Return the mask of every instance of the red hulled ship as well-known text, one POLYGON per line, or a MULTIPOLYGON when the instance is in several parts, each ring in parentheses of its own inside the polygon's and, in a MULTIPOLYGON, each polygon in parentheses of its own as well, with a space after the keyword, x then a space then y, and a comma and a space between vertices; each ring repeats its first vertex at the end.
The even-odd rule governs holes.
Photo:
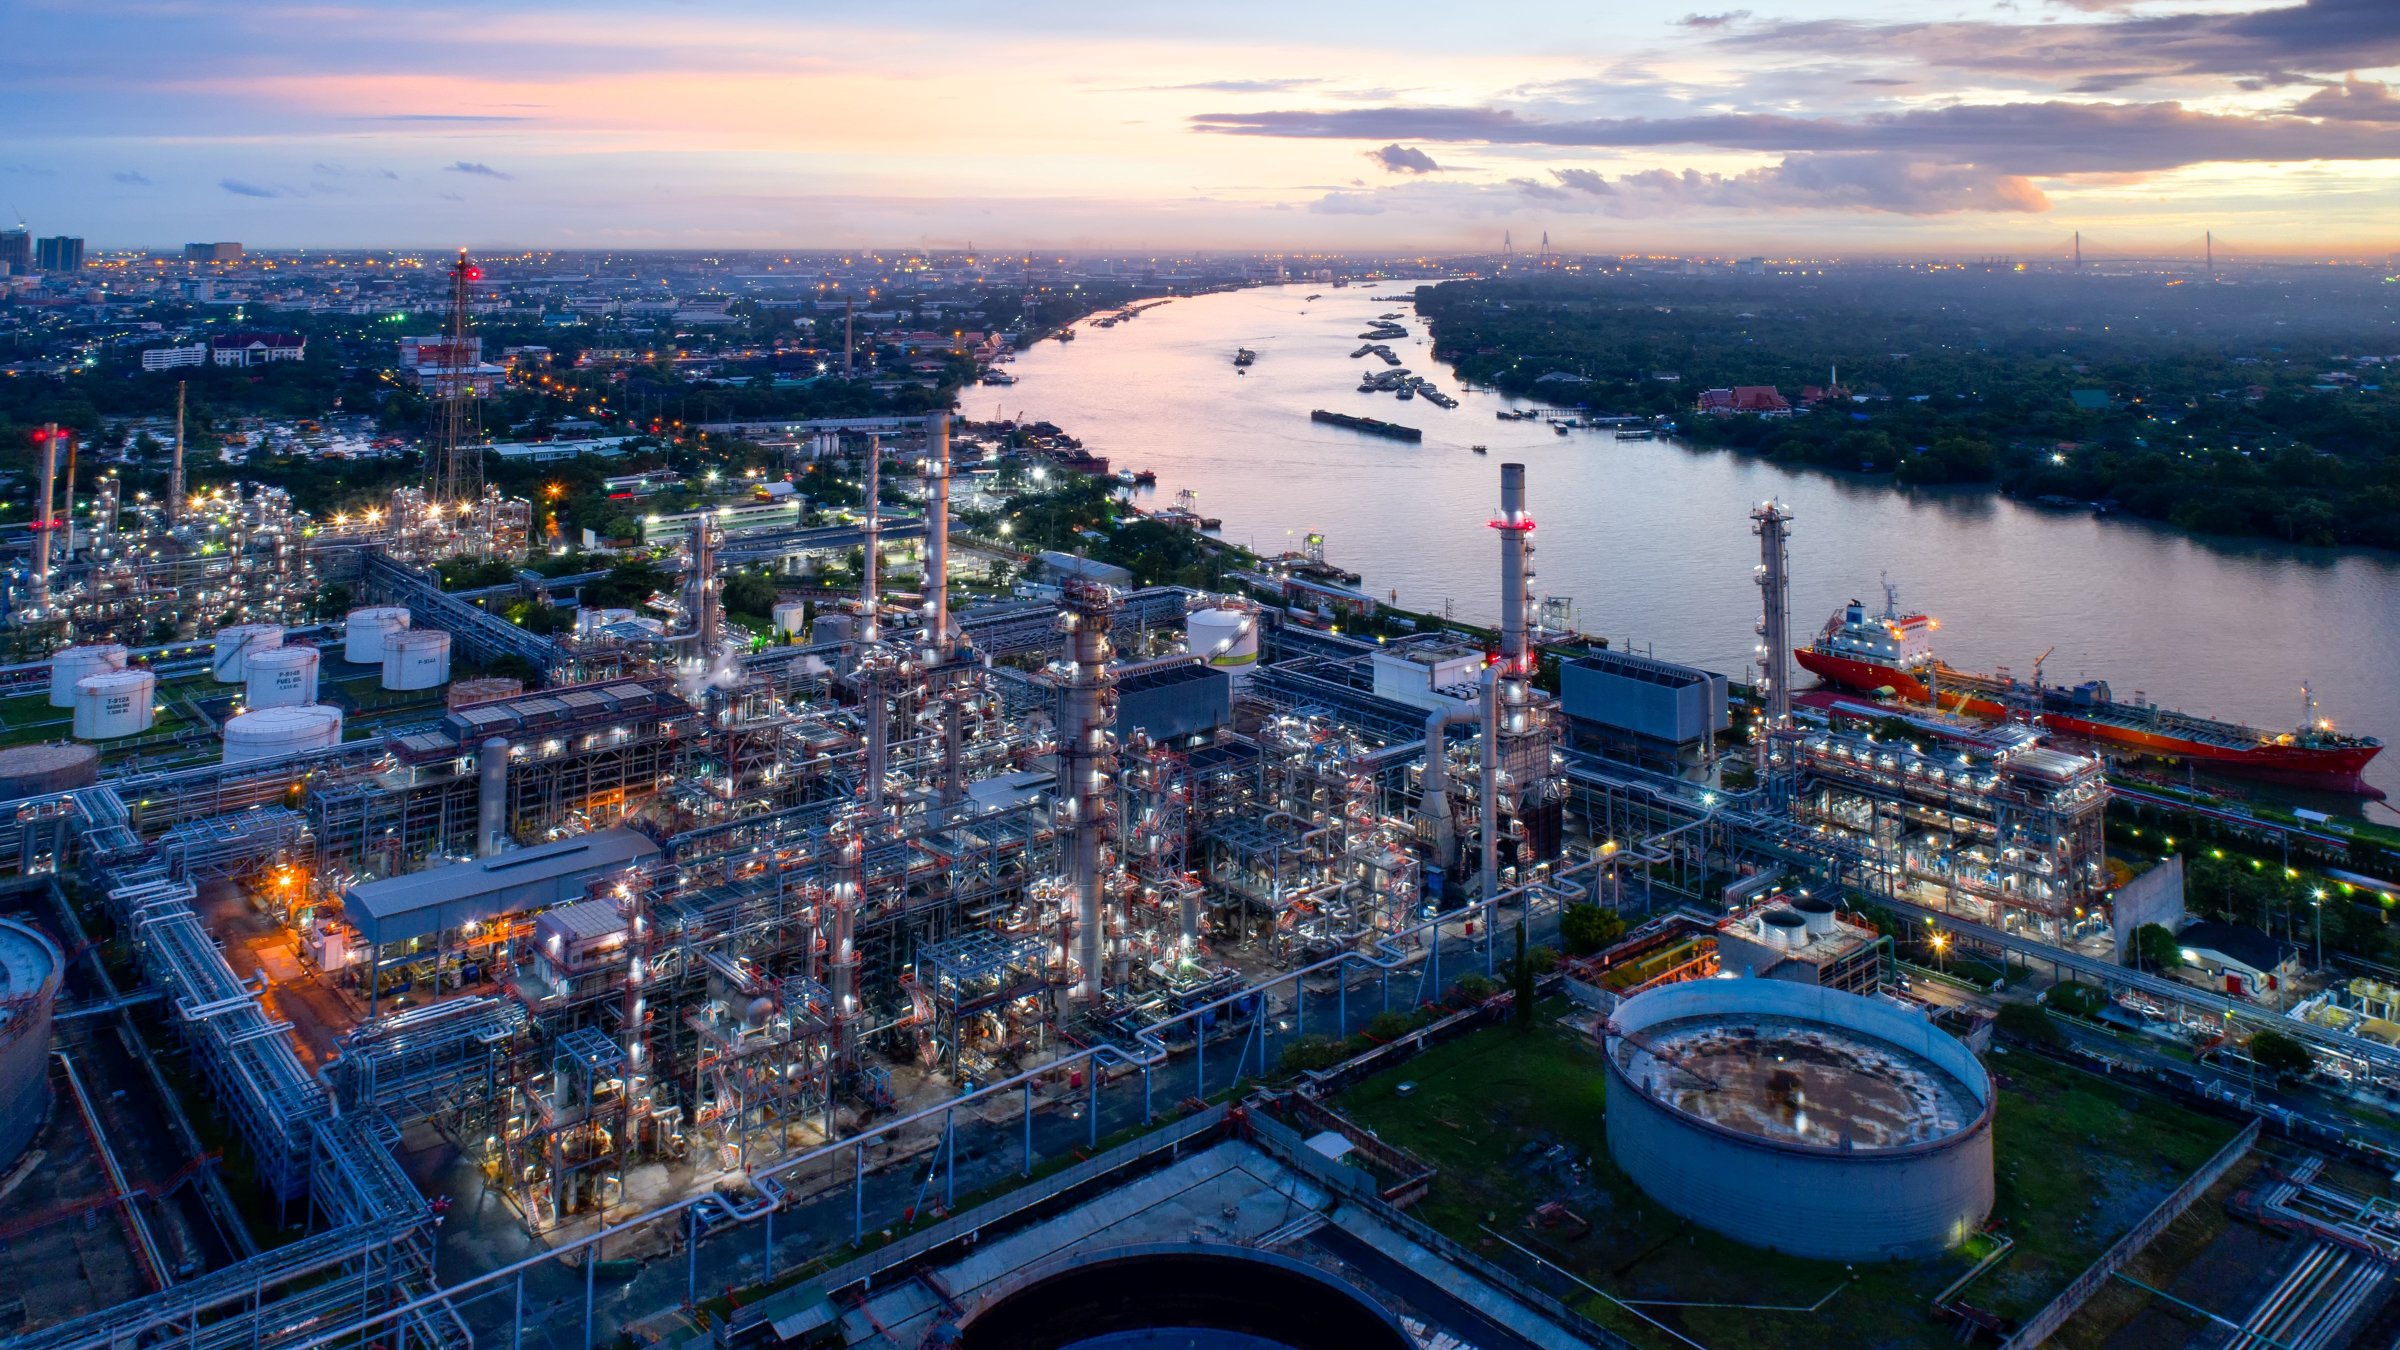
POLYGON ((2308 707, 2309 721, 2294 732, 2276 732, 2180 713, 2145 701, 2117 702, 2105 681, 2087 681, 2064 689, 2043 684, 2038 659, 2031 682, 2018 681, 2004 669, 1990 676, 1951 669, 1934 654, 1932 636, 1940 624, 1926 615, 1901 613, 1892 587, 1887 584, 1885 612, 1873 615, 1857 600, 1831 618, 1814 644, 1793 654, 1802 666, 1827 682, 1867 694, 1887 690, 1899 699, 1970 717, 2029 721, 2056 735, 2089 741, 2128 754, 2189 761, 2205 769, 2304 787, 2380 796, 2360 775, 2383 746, 2377 739, 2340 733, 2308 707))

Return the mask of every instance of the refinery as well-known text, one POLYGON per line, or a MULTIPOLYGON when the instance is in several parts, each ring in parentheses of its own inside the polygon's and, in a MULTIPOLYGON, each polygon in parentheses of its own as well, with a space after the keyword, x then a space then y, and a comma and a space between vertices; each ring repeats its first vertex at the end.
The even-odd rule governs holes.
MULTIPOLYGON (((1391 1241, 1451 1263, 1479 1292, 1417 1302, 1415 1322, 1293 1256, 1293 1201, 1378 1215, 1422 1186, 1403 1150, 1339 1120, 1307 1085, 1242 1096, 1300 1048, 1453 1002, 1599 911, 1627 937, 1542 978, 1584 1012, 1609 1088, 1608 1157, 1655 1205, 1732 1240, 1820 1261, 1927 1260, 1981 1240, 1995 1207, 1995 1077, 1905 989, 1887 920, 2232 1037, 2271 1024, 2361 1091, 2400 1088, 2400 1045, 2377 986, 2283 1010, 2126 963, 2126 931, 2155 897, 2109 865, 2109 763, 2031 718, 1972 719, 1863 694, 1794 696, 1791 660, 1903 633, 1854 610, 1812 649, 1791 637, 1788 510, 1771 501, 1725 523, 1757 539, 1758 663, 1742 680, 1583 640, 1534 599, 1534 481, 1501 463, 1489 518, 1498 626, 1345 635, 1321 555, 1222 592, 1130 584, 1066 557, 1040 593, 953 606, 971 546, 953 535, 954 416, 939 412, 812 440, 864 463, 863 509, 848 524, 803 526, 783 507, 652 518, 645 533, 674 582, 635 611, 575 605, 593 573, 447 591, 432 563, 528 560, 534 508, 483 482, 455 415, 443 420, 429 481, 360 516, 314 521, 270 487, 185 492, 180 447, 166 498, 119 501, 111 478, 78 528, 54 504, 76 473, 66 437, 45 437, 29 555, 7 577, 8 725, 66 717, 71 733, 0 749, 12 916, 0 922, 0 1168, 13 1180, 6 1241, 41 1261, 85 1245, 79 1278, 0 1289, 25 1350, 259 1346, 806 1342, 837 1324, 886 1344, 1033 1344, 1046 1309, 1079 1308, 1094 1336, 1160 1316, 1303 1344, 1407 1344, 1410 1326, 1483 1326, 1465 1306, 1507 1307, 1488 1344, 1616 1343, 1574 1307, 1414 1230, 1391 1241), (1326 1303, 1315 1334, 1197 1292, 1232 1281, 1326 1303), (779 583, 769 632, 744 629, 721 594, 737 562, 779 583), (527 591, 578 610, 566 632, 538 634, 497 611, 527 591), (832 596, 811 579, 855 549, 855 588, 832 596), (890 510, 884 474, 906 477, 918 510, 890 510)), ((2323 1226, 2374 1261, 2296 1279, 2293 1295, 2337 1331, 2400 1249, 2347 1218, 2323 1226)))

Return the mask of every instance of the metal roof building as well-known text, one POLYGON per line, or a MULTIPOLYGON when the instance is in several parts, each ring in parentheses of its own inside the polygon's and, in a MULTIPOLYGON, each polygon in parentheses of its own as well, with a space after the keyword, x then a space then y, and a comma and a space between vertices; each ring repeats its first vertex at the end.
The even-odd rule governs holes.
POLYGON ((492 856, 350 887, 342 896, 346 919, 359 929, 369 948, 431 935, 501 915, 541 909, 580 898, 588 882, 594 877, 656 857, 659 847, 641 832, 619 827, 492 856))

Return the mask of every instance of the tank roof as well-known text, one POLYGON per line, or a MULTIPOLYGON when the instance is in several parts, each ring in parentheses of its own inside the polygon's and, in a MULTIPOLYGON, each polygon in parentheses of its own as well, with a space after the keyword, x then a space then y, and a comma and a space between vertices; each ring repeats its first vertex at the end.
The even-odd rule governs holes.
POLYGON ((75 743, 43 743, 0 748, 0 778, 11 778, 44 773, 96 759, 99 752, 96 747, 75 743))
POLYGON ((1966 1083, 1925 1057, 1862 1031, 1804 1019, 1741 1011, 1673 1019, 1616 1039, 1611 1049, 1627 1079, 1677 1111, 1723 1128, 1783 1145, 1828 1149, 1891 1149, 1936 1142, 1979 1121, 1984 1109, 1966 1083))
MULTIPOLYGON (((62 972, 63 958, 59 948, 41 931, 19 921, 0 919, 0 1002, 22 996, 39 994, 48 989, 53 991, 62 972)), ((0 1021, 7 1017, 5 1010, 0 1010, 0 1021)))

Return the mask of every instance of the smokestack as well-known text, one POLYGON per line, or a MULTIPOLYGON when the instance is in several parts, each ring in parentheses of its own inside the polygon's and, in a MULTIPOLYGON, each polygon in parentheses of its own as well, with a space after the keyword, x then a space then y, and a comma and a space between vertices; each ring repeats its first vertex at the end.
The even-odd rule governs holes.
POLYGON ((64 534, 59 546, 60 561, 72 564, 74 546, 72 517, 77 475, 77 447, 70 442, 64 497, 58 522, 64 534))
POLYGON ((44 615, 49 606, 50 538, 57 442, 60 434, 56 423, 48 423, 41 434, 39 513, 35 523, 35 545, 34 568, 31 584, 31 607, 37 615, 44 615))
POLYGON ((1065 842, 1065 866, 1069 897, 1074 905, 1075 999, 1087 1005, 1095 1003, 1104 991, 1108 939, 1103 889, 1107 866, 1105 831, 1115 780, 1110 625, 1119 600, 1111 588, 1076 577, 1066 580, 1061 620, 1067 634, 1068 681, 1060 691, 1054 808, 1065 842))
POLYGON ((1500 515, 1489 524, 1501 534, 1501 612, 1500 655, 1503 672, 1514 679, 1531 674, 1526 621, 1530 598, 1530 536, 1535 524, 1525 510, 1525 471, 1522 463, 1503 463, 1502 468, 1500 515))
POLYGON ((705 511, 694 519, 690 550, 693 575, 691 581, 693 627, 698 656, 704 667, 717 659, 722 643, 720 585, 715 557, 715 529, 713 521, 705 511))
POLYGON ((945 409, 926 414, 927 450, 924 471, 926 477, 927 529, 924 614, 927 640, 936 663, 947 662, 954 649, 947 602, 947 530, 950 494, 950 413, 945 409))
POLYGON ((167 520, 171 526, 180 523, 183 518, 186 489, 185 480, 185 412, 186 382, 178 381, 174 446, 167 505, 167 520))
POLYGON ((863 551, 861 586, 861 619, 857 637, 861 644, 880 642, 879 622, 878 579, 880 522, 879 509, 880 437, 870 434, 869 439, 865 483, 865 499, 862 525, 863 551))

